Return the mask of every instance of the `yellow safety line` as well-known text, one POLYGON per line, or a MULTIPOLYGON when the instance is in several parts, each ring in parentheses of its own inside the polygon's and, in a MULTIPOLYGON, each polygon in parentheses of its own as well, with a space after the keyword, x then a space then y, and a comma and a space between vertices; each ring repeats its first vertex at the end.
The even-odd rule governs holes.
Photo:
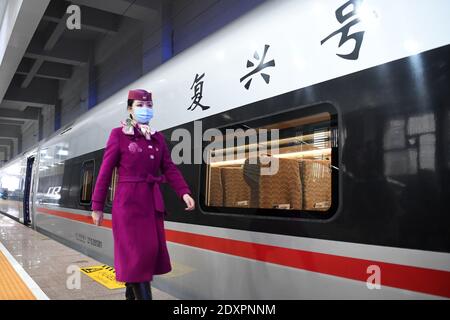
POLYGON ((0 250, 0 300, 36 300, 36 297, 32 293, 25 283, 9 262, 5 256, 0 250))

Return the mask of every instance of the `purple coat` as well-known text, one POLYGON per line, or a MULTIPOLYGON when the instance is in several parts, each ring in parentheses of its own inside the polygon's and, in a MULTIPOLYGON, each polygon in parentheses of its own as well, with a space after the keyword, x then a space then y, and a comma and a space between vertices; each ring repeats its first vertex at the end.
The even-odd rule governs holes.
POLYGON ((172 161, 169 150, 164 137, 159 131, 151 135, 151 140, 146 140, 144 136, 134 127, 134 135, 127 135, 122 131, 122 127, 112 129, 107 142, 101 166, 96 182, 92 198, 92 210, 103 211, 106 196, 109 188, 114 167, 118 166, 118 181, 112 206, 112 229, 114 241, 114 264, 116 272, 116 280, 123 282, 138 282, 151 281, 154 274, 163 274, 171 271, 171 266, 165 238, 164 225, 165 212, 164 201, 158 184, 167 182, 181 200, 184 194, 192 194, 180 171, 172 161), (158 175, 159 169, 162 175, 158 175))

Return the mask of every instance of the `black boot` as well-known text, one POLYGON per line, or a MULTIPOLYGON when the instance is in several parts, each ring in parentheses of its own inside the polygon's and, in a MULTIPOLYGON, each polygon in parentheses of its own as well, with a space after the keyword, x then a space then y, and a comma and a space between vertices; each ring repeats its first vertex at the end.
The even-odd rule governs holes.
POLYGON ((126 290, 125 294, 126 300, 136 300, 134 293, 133 288, 131 284, 126 282, 125 284, 126 288, 126 290))
POLYGON ((138 300, 152 300, 152 296, 151 287, 149 282, 141 282, 139 283, 130 283, 131 286, 133 290, 134 295, 137 301, 138 300))

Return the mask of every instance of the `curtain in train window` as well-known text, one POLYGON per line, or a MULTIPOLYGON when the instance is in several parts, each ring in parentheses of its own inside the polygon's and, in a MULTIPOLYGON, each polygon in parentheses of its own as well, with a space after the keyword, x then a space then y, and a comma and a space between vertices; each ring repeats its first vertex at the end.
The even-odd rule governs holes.
POLYGON ((84 205, 88 205, 91 204, 91 201, 93 189, 94 165, 94 160, 85 161, 82 165, 81 183, 80 198, 80 203, 84 205))
POLYGON ((332 150, 336 150, 337 144, 337 124, 334 116, 327 112, 298 117, 288 114, 240 124, 230 129, 242 128, 247 129, 251 128, 259 132, 263 129, 277 129, 276 141, 271 136, 262 143, 258 138, 257 143, 247 142, 243 145, 238 143, 236 130, 230 134, 223 130, 220 138, 223 142, 224 149, 208 150, 207 155, 208 159, 206 172, 205 205, 211 207, 227 207, 229 212, 233 212, 232 208, 247 208, 268 209, 274 213, 283 211, 311 211, 319 213, 328 211, 331 207, 332 197, 332 150), (262 170, 266 165, 261 161, 263 156, 272 163, 277 163, 278 170, 272 174, 262 174, 262 170), (276 142, 278 146, 278 153, 270 154, 270 148, 271 142, 276 142), (265 144, 267 154, 260 153, 259 149, 265 144), (224 158, 226 154, 237 155, 229 160, 224 158), (250 159, 255 157, 251 150, 257 150, 255 159, 252 164, 250 159), (240 148, 241 158, 236 154, 240 148))

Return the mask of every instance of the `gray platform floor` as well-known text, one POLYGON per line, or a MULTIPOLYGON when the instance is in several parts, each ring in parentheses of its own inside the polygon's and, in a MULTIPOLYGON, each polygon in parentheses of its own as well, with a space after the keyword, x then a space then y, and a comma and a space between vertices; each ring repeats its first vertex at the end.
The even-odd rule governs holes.
MULTIPOLYGON (((49 299, 62 300, 94 300, 98 299, 103 300, 125 300, 125 289, 109 289, 100 284, 84 274, 81 274, 80 289, 68 289, 66 284, 67 280, 70 275, 67 271, 68 266, 73 265, 81 267, 87 267, 95 265, 103 264, 54 240, 30 228, 25 226, 6 216, 0 214, 0 241, 9 252, 48 297, 49 299)), ((177 300, 174 297, 152 286, 153 300, 177 300)))

